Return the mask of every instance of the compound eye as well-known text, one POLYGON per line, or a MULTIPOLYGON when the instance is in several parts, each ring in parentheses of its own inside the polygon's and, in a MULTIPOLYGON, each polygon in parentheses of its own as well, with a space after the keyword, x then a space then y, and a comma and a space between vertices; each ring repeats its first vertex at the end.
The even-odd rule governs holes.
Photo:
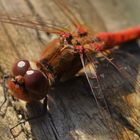
POLYGON ((28 70, 25 75, 24 77, 25 79, 25 86, 29 91, 38 93, 41 92, 43 91, 41 90, 44 90, 48 88, 48 81, 44 75, 38 70, 34 70, 30 69, 32 70, 28 70))
POLYGON ((27 70, 29 69, 30 65, 29 61, 27 60, 21 60, 17 62, 16 62, 13 67, 12 71, 14 76, 18 76, 19 75, 24 76, 27 70))

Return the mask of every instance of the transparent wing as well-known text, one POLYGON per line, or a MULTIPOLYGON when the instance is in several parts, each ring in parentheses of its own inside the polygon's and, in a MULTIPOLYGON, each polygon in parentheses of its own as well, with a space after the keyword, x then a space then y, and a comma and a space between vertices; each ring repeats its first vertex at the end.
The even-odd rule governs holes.
MULTIPOLYGON (((126 87, 121 87, 121 88, 128 88, 128 91, 131 85, 131 83, 126 75, 126 71, 124 69, 120 70, 120 65, 116 64, 109 58, 108 57, 106 53, 101 53, 102 57, 100 58, 99 58, 94 55, 84 54, 80 54, 81 62, 83 66, 84 72, 86 77, 93 96, 99 111, 99 113, 105 125, 110 131, 114 139, 121 139, 120 136, 133 132, 134 133, 138 136, 140 136, 140 134, 138 128, 139 124, 138 120, 134 117, 134 111, 131 106, 130 102, 128 100, 128 96, 123 95, 119 92, 123 90, 121 89, 119 91, 119 87, 118 85, 121 85, 120 86, 125 84, 126 87), (123 81, 118 84, 115 82, 118 80, 123 81), (116 76, 118 76, 117 79, 116 78, 115 80, 116 76), (115 87, 113 89, 113 86, 117 86, 115 87), (119 104, 120 106, 117 105, 119 104)), ((121 66, 124 68, 125 67, 122 62, 121 66)))
POLYGON ((86 54, 87 55, 83 55, 81 54, 80 56, 82 65, 83 65, 84 72, 88 82, 89 86, 91 90, 91 95, 92 93, 95 102, 97 106, 99 113, 99 114, 101 117, 103 121, 103 123, 110 132, 109 134, 113 136, 111 137, 115 137, 115 139, 118 139, 119 135, 118 137, 117 131, 115 132, 115 130, 117 126, 118 125, 114 124, 115 122, 112 118, 112 114, 107 100, 104 94, 103 93, 101 87, 102 89, 100 81, 99 76, 97 73, 97 62, 96 58, 86 54), (87 66, 85 65, 90 62, 91 63, 87 66), (115 134, 114 136, 112 135, 114 132, 115 134))
POLYGON ((35 29, 46 32, 47 33, 61 34, 61 33, 65 32, 69 32, 69 30, 65 27, 63 25, 53 24, 51 23, 54 23, 49 20, 42 18, 43 17, 38 18, 34 16, 28 15, 15 16, 7 14, 0 14, 0 22, 12 24, 21 26, 29 28, 35 29))
MULTIPOLYGON (((0 13, 0 22, 12 24, 22 26, 29 28, 30 28, 42 31, 49 33, 60 34, 63 32, 70 32, 70 29, 69 29, 61 23, 59 24, 60 23, 55 24, 48 19, 44 19, 46 18, 39 16, 41 15, 33 15, 35 16, 29 15, 25 15, 17 16, 4 12, 5 13, 0 13)), ((80 26, 80 23, 78 19, 67 5, 67 3, 63 0, 53 0, 55 4, 59 7, 66 16, 76 28, 80 26)))
POLYGON ((56 4, 63 12, 66 16, 76 28, 79 27, 80 23, 80 21, 78 19, 68 6, 66 2, 67 1, 61 0, 53 0, 56 4))
MULTIPOLYGON (((140 123, 137 117, 138 117, 138 113, 140 110, 138 109, 139 107, 139 101, 138 103, 140 85, 139 84, 139 75, 138 77, 139 62, 134 56, 128 53, 125 53, 119 52, 117 53, 113 53, 115 54, 111 57, 114 57, 114 59, 110 59, 105 53, 102 53, 102 55, 107 63, 115 69, 117 71, 115 72, 117 75, 115 77, 118 75, 119 78, 120 76, 120 82, 118 87, 116 88, 120 88, 120 91, 124 90, 122 91, 124 92, 117 92, 118 95, 115 97, 118 97, 120 101, 120 106, 117 106, 119 110, 126 119, 127 121, 128 119, 127 125, 133 124, 130 128, 130 125, 128 129, 132 131, 138 135, 139 136, 140 136, 140 132, 139 127, 140 127, 140 123)), ((116 104, 114 101, 114 105, 116 104)))

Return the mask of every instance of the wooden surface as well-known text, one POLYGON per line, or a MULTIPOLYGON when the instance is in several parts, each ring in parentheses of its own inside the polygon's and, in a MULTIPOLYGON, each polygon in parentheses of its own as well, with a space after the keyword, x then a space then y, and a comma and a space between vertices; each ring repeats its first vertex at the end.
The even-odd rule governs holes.
MULTIPOLYGON (((49 94, 51 97, 48 104, 52 119, 51 121, 47 115, 39 119, 33 121, 26 125, 31 132, 32 138, 28 138, 23 132, 15 139, 20 140, 30 139, 41 140, 107 140, 111 139, 116 140, 116 139, 125 140, 139 140, 140 124, 140 106, 139 93, 140 89, 139 80, 139 66, 140 52, 136 43, 129 43, 124 45, 129 47, 133 46, 138 50, 132 49, 131 54, 121 50, 115 53, 113 56, 115 63, 122 67, 122 71, 121 72, 123 76, 127 77, 127 80, 123 77, 114 69, 110 65, 107 67, 106 62, 100 65, 98 70, 103 78, 101 80, 103 90, 103 94, 107 97, 112 113, 111 119, 109 113, 102 108, 100 111, 90 94, 89 87, 80 78, 60 84, 50 90, 49 94), (134 128, 130 127, 128 122, 123 118, 126 118, 132 124, 134 128), (103 118, 100 113, 101 111, 103 115, 103 118), (54 125, 57 130, 54 130, 54 125)), ((140 24, 139 12, 140 6, 140 1, 136 0, 108 0, 104 1, 100 0, 65 0, 68 6, 79 20, 96 32, 103 31, 117 31, 124 28, 140 24)), ((0 23, 0 76, 4 73, 10 73, 12 64, 19 58, 25 58, 31 60, 37 60, 41 52, 45 46, 54 36, 45 34, 44 32, 39 32, 35 30, 8 24, 0 23)), ((14 0, 11 1, 7 0, 0 0, 0 14, 4 13, 17 16, 24 15, 30 16, 43 17, 42 20, 47 20, 53 24, 55 23, 62 26, 68 26, 72 28, 71 22, 69 20, 63 13, 63 12, 56 4, 53 0, 20 0, 22 1, 14 0)), ((17 116, 15 110, 11 105, 9 105, 5 118, 0 117, 0 140, 8 140, 12 138, 9 129, 17 123, 17 116)), ((30 105, 27 104, 25 109, 30 116, 34 116, 41 112, 41 103, 30 105)), ((0 87, 0 102, 3 98, 2 91, 2 87, 0 87)), ((20 127, 15 130, 19 131, 20 127)))

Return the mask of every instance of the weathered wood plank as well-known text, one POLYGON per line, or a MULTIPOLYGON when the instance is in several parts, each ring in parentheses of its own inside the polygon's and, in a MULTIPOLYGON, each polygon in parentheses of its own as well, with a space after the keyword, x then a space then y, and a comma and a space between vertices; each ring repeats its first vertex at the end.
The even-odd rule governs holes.
MULTIPOLYGON (((102 140, 115 139, 134 140, 139 139, 135 130, 131 131, 126 128, 127 125, 120 121, 123 119, 117 117, 118 121, 113 118, 113 122, 110 117, 109 113, 103 109, 99 109, 90 94, 90 89, 82 81, 82 79, 75 79, 59 85, 49 90, 49 94, 51 97, 48 104, 52 119, 51 121, 47 115, 39 119, 32 121, 27 128, 32 130, 33 139, 42 140, 54 140, 58 139, 63 140, 74 140, 72 139, 89 140, 98 139, 102 140), (52 128, 53 122, 57 131, 52 128), (104 114, 104 118, 102 118, 100 111, 104 114), (105 118, 107 127, 103 122, 105 118)), ((109 101, 111 108, 114 112, 113 117, 119 112, 133 124, 135 128, 139 130, 139 119, 140 113, 139 93, 139 52, 137 53, 129 54, 125 52, 119 51, 112 56, 117 64, 122 66, 122 70, 121 73, 128 78, 131 84, 127 83, 124 77, 120 76, 118 72, 109 65, 108 68, 105 61, 98 69, 103 78, 101 80, 104 95, 106 96, 109 101)), ((67 4, 81 22, 89 26, 92 30, 96 32, 108 30, 109 31, 117 31, 123 28, 140 24, 139 13, 140 3, 136 0, 130 1, 132 0, 107 0, 104 2, 100 0, 84 0, 76 1, 72 0, 66 1, 67 4)), ((52 40, 53 36, 49 36, 44 33, 18 26, 0 23, 0 36, 1 34, 0 43, 0 66, 3 72, 1 70, 1 75, 5 72, 10 72, 12 64, 14 63, 16 59, 23 58, 31 60, 37 60, 41 51, 45 46, 44 44, 52 40)), ((42 21, 51 21, 52 24, 56 23, 63 26, 66 25, 73 29, 72 22, 65 16, 63 11, 58 7, 54 1, 48 0, 28 0, 20 1, 14 0, 10 1, 6 0, 0 0, 0 13, 6 13, 17 16, 22 14, 34 16, 38 18, 42 17, 42 21)), ((5 140, 9 140, 11 136, 9 130, 10 127, 17 123, 16 113, 11 105, 7 111, 5 118, 0 120, 0 139, 5 140)), ((25 109, 30 116, 34 116, 40 113, 42 105, 40 102, 35 104, 27 104, 26 109, 25 109)), ((21 133, 16 139, 22 140, 27 139, 25 134, 21 133)), ((18 132, 21 128, 16 128, 18 132)), ((2 94, 2 86, 0 89, 2 94)), ((1 94, 1 101, 3 96, 1 94)))

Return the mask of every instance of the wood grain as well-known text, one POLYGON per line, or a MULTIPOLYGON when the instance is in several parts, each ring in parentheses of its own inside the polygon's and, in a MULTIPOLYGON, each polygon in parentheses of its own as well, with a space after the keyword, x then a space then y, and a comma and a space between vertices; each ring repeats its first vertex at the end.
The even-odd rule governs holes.
MULTIPOLYGON (((26 128, 31 132, 32 138, 28 138, 24 131, 15 139, 20 140, 30 139, 41 140, 107 140, 111 139, 116 140, 116 139, 125 140, 138 140, 140 136, 140 123, 139 119, 140 115, 140 103, 139 96, 140 85, 139 66, 140 52, 138 43, 134 42, 124 44, 124 50, 119 50, 115 52, 112 55, 116 64, 122 67, 120 75, 111 65, 108 65, 104 59, 97 69, 101 76, 102 77, 101 82, 104 96, 106 97, 111 110, 112 116, 103 108, 98 108, 93 98, 90 94, 90 90, 86 81, 80 78, 76 78, 64 83, 54 86, 49 92, 50 99, 48 103, 51 116, 51 120, 47 115, 39 119, 34 120, 26 124, 26 128), (134 129, 129 124, 133 124, 134 129), (134 49, 130 49, 133 45, 134 49), (126 122, 127 119, 130 123, 126 122)), ((80 21, 95 32, 106 31, 118 31, 121 29, 140 24, 139 12, 140 4, 139 0, 107 0, 104 2, 101 0, 71 0, 67 1, 65 0, 66 4, 80 21)), ((22 59, 23 58, 31 60, 37 60, 41 52, 45 47, 45 45, 55 37, 52 35, 47 35, 46 33, 14 25, 4 23, 0 23, 0 73, 1 77, 5 73, 10 73, 12 64, 18 59, 22 59)), ((0 0, 0 16, 3 14, 18 16, 24 15, 29 17, 33 16, 43 21, 48 21, 52 24, 57 24, 63 26, 67 26, 73 30, 73 25, 64 13, 53 0, 24 0, 20 1, 16 0, 8 1, 10 0, 0 0)), ((10 104, 7 110, 5 117, 0 119, 0 140, 8 140, 12 138, 9 129, 17 123, 17 115, 15 110, 11 104, 10 104)), ((31 116, 37 116, 42 110, 42 103, 26 104, 23 109, 23 103, 19 101, 21 107, 16 105, 16 110, 20 110, 22 108, 22 113, 24 111, 31 116)), ((2 85, 0 88, 0 100, 2 103, 3 97, 2 92, 2 85)), ((20 131, 20 126, 15 131, 20 131)))

